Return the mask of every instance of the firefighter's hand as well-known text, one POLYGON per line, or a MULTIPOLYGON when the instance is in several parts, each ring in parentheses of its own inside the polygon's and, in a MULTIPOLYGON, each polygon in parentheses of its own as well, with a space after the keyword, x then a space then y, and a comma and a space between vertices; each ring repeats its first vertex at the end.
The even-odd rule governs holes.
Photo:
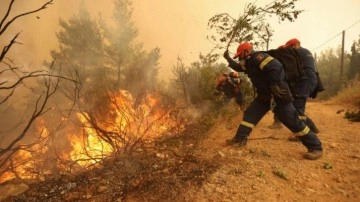
POLYGON ((286 90, 282 89, 278 86, 277 85, 275 86, 271 86, 271 90, 274 96, 275 95, 277 97, 281 98, 285 95, 287 94, 286 90))
POLYGON ((225 59, 229 59, 230 57, 228 50, 226 50, 223 55, 223 56, 225 59))

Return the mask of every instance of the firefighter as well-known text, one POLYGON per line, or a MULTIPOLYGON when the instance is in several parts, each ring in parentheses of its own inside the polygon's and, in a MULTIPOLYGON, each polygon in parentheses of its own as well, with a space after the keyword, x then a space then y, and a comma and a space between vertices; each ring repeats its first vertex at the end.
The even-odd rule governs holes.
POLYGON ((244 101, 243 95, 240 89, 241 81, 238 72, 231 72, 229 73, 225 73, 218 79, 216 88, 217 92, 216 94, 218 94, 223 93, 225 96, 228 103, 232 98, 235 98, 236 103, 241 107, 244 102, 244 101))
POLYGON ((226 145, 232 145, 245 146, 247 142, 248 137, 253 129, 266 113, 270 110, 271 100, 273 99, 276 104, 274 110, 276 115, 285 126, 298 136, 302 143, 308 150, 303 156, 305 159, 314 160, 321 158, 323 153, 321 142, 314 132, 310 130, 308 126, 304 122, 299 119, 297 112, 292 103, 293 99, 288 86, 285 80, 285 73, 281 63, 266 53, 262 52, 257 52, 253 50, 252 44, 245 42, 239 45, 236 53, 232 60, 227 49, 224 53, 224 58, 229 62, 229 67, 238 72, 245 72, 250 79, 256 90, 257 95, 247 108, 245 110, 242 122, 241 122, 235 135, 232 139, 226 140, 226 145), (234 60, 239 57, 239 63, 234 60))
MULTIPOLYGON (((273 115, 273 122, 272 124, 268 126, 268 128, 273 129, 278 129, 282 128, 282 126, 281 122, 275 115, 274 113, 273 115)), ((285 48, 285 45, 282 45, 277 48, 279 49, 285 48)))
MULTIPOLYGON (((297 81, 293 84, 291 84, 291 88, 294 99, 293 104, 299 114, 299 118, 305 122, 313 132, 318 133, 320 132, 315 124, 305 113, 307 98, 311 96, 316 89, 318 83, 317 76, 317 72, 315 66, 315 62, 311 52, 308 49, 301 47, 299 39, 293 38, 286 42, 283 48, 295 48, 299 54, 304 66, 304 74, 301 79, 297 81)), ((298 141, 298 139, 292 136, 288 139, 291 141, 298 141)))

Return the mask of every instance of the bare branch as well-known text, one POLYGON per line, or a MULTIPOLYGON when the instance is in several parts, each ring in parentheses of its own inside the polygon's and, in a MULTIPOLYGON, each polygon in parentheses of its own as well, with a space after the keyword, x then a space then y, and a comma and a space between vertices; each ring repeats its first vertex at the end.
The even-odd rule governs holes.
POLYGON ((17 43, 22 44, 20 43, 15 41, 17 37, 18 37, 20 33, 17 33, 6 47, 5 45, 0 55, 0 61, 1 63, 3 59, 11 47, 14 43, 17 43))
MULTIPOLYGON (((14 17, 5 24, 4 27, 1 27, 8 15, 8 13, 6 15, 0 25, 0 35, 2 35, 4 33, 11 23, 12 23, 17 19, 23 16, 25 16, 34 13, 38 12, 47 8, 48 5, 52 4, 53 0, 50 0, 44 4, 39 8, 38 9, 23 13, 18 15, 14 17)), ((9 13, 11 9, 11 6, 15 0, 11 0, 13 1, 11 2, 8 10, 9 13)))
POLYGON ((3 24, 9 15, 12 8, 12 6, 15 1, 16 0, 11 0, 10 4, 9 5, 5 15, 1 21, 0 24, 0 31, 1 29, 3 25, 3 24))

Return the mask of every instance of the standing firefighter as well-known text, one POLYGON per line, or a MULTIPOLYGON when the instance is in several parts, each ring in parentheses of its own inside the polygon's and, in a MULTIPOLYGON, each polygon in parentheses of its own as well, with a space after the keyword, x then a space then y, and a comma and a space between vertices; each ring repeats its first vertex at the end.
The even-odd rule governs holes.
POLYGON ((282 64, 268 54, 263 52, 257 52, 253 51, 252 44, 245 42, 238 46, 234 59, 239 58, 239 64, 230 58, 228 51, 224 51, 224 58, 229 62, 229 67, 238 72, 245 72, 248 76, 256 89, 257 96, 255 98, 246 110, 245 110, 242 122, 241 122, 235 135, 232 139, 226 141, 227 145, 237 145, 242 146, 246 145, 248 137, 253 129, 262 118, 270 109, 272 96, 276 105, 274 109, 274 112, 284 125, 299 137, 302 143, 308 150, 308 152, 304 154, 304 158, 312 160, 318 159, 322 157, 322 146, 320 141, 314 132, 310 130, 306 124, 298 118, 298 115, 292 103, 293 99, 288 86, 285 80, 285 73, 282 64))
POLYGON ((217 82, 216 89, 218 93, 223 93, 225 96, 228 103, 232 98, 235 98, 236 103, 241 107, 244 101, 243 95, 240 89, 241 81, 238 72, 229 72, 231 73, 226 73, 221 76, 218 80, 217 82))
MULTIPOLYGON (((292 84, 289 85, 293 86, 291 88, 294 99, 293 104, 299 114, 299 118, 305 122, 314 133, 319 133, 319 129, 317 128, 315 124, 309 117, 305 115, 306 102, 308 97, 317 97, 313 94, 320 90, 317 89, 318 83, 317 74, 315 66, 315 62, 311 52, 307 49, 300 46, 300 41, 294 37, 285 43, 284 48, 295 48, 297 51, 299 56, 302 61, 304 70, 304 75, 298 80, 292 84)), ((297 140, 297 138, 290 137, 289 140, 297 140)))

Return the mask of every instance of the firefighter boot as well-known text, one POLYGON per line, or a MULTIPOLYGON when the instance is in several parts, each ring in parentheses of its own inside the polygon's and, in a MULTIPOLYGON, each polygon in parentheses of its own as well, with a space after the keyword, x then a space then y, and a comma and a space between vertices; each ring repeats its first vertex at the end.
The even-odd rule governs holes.
POLYGON ((303 157, 306 159, 311 160, 316 160, 322 157, 323 153, 321 150, 310 150, 306 153, 305 153, 303 157))
POLYGON ((226 140, 226 145, 229 146, 237 146, 241 147, 246 146, 247 142, 246 140, 241 140, 235 137, 234 138, 226 140))
POLYGON ((304 158, 310 160, 315 160, 321 158, 323 154, 321 141, 320 140, 314 132, 310 131, 309 132, 307 135, 299 136, 299 138, 302 142, 302 143, 308 150, 308 152, 303 155, 304 158))

